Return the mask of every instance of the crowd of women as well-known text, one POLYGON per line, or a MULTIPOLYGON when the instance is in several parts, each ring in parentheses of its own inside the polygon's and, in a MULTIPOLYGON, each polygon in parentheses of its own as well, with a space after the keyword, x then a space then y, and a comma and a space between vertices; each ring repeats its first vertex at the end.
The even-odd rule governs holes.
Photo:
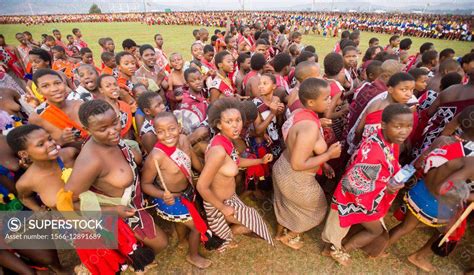
MULTIPOLYGON (((360 63, 360 32, 344 30, 332 53, 319 57, 314 46, 302 44, 302 34, 275 20, 249 25, 226 23, 226 30, 214 30, 212 36, 206 27, 193 32, 194 41, 190 46, 192 60, 185 60, 179 52, 163 52, 164 37, 157 33, 150 44, 137 45, 131 37, 122 41, 119 52, 112 37, 100 38, 101 61, 93 61, 93 54, 79 29, 75 28, 65 42, 57 29, 37 42, 29 31, 15 34, 19 45, 9 44, 0 34, 0 130, 1 206, 6 210, 28 209, 34 211, 111 211, 118 214, 118 248, 98 250, 75 249, 82 263, 75 271, 96 274, 116 274, 130 266, 136 273, 145 272, 168 243, 168 236, 155 222, 157 218, 174 224, 179 239, 189 243, 186 261, 199 268, 207 268, 213 263, 199 253, 200 246, 222 252, 236 247, 235 235, 252 234, 273 247, 276 241, 294 250, 303 248, 302 234, 318 226, 324 228, 321 237, 325 244, 322 254, 345 266, 351 265, 351 252, 360 248, 371 257, 385 257, 389 247, 421 225, 433 228, 431 238, 416 251, 409 251, 408 261, 425 271, 435 271, 430 259, 433 254, 446 257, 464 236, 465 221, 439 249, 440 238, 473 198, 474 114, 474 52, 458 53, 451 49, 436 49, 431 42, 423 43, 416 55, 409 55, 411 40, 394 34, 384 47, 377 38, 372 38, 360 63), (258 211, 240 200, 244 196, 257 200, 272 200, 277 226, 269 227, 258 211), (384 218, 393 212, 401 222, 393 228, 386 228, 384 218)), ((36 268, 64 272, 57 251, 38 248, 34 250, 0 249, 0 265, 21 274, 33 274, 36 268)), ((8 248, 10 244, 2 240, 2 248, 8 248)))
POLYGON ((310 32, 337 37, 341 29, 355 29, 374 32, 410 36, 435 38, 453 40, 472 41, 472 16, 466 15, 416 14, 400 13, 329 12, 254 12, 218 11, 212 12, 195 11, 191 12, 112 13, 102 14, 76 14, 21 16, 0 16, 0 24, 19 24, 32 25, 49 23, 70 22, 140 22, 152 25, 200 25, 210 27, 225 27, 228 17, 238 25, 244 24, 249 25, 259 23, 266 27, 283 24, 292 26, 292 30, 298 30, 306 33, 310 32))

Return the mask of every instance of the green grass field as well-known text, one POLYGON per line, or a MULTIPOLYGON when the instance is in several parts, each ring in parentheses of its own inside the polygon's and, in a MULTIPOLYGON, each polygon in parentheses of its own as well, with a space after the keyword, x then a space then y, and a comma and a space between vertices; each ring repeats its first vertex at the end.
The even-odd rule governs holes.
MULTIPOLYGON (((294 251, 277 242, 275 247, 271 247, 261 240, 248 237, 236 237, 240 247, 221 254, 214 252, 202 252, 214 262, 210 269, 202 271, 187 264, 185 260, 186 248, 178 247, 176 238, 170 238, 170 246, 157 257, 158 268, 153 270, 149 274, 163 273, 170 274, 220 274, 224 272, 234 274, 270 274, 277 273, 300 274, 345 274, 349 273, 366 274, 414 274, 423 273, 407 261, 406 256, 420 248, 429 237, 433 230, 426 228, 419 228, 412 234, 402 239, 395 245, 389 249, 390 256, 376 261, 368 259, 360 252, 353 253, 353 266, 345 268, 337 265, 333 260, 320 255, 320 250, 323 245, 320 237, 323 224, 307 232, 303 238, 305 245, 300 251, 294 251)), ((190 46, 193 40, 191 33, 197 27, 191 26, 150 26, 138 23, 74 23, 70 24, 48 24, 41 26, 27 27, 23 25, 2 25, 0 32, 5 35, 7 43, 16 45, 15 33, 29 30, 37 41, 42 33, 51 34, 52 29, 57 28, 62 32, 64 40, 74 27, 81 28, 85 41, 89 43, 95 55, 96 63, 100 63, 99 59, 100 49, 97 42, 100 37, 113 37, 118 52, 121 48, 121 41, 127 38, 133 38, 138 44, 153 43, 153 34, 162 33, 165 43, 164 48, 167 53, 180 52, 188 59, 190 58, 190 46)), ((438 269, 438 274, 458 274, 474 263, 474 237, 470 226, 467 235, 450 257, 445 258, 435 257, 434 264, 438 269)), ((474 43, 466 42, 413 38, 412 53, 416 52, 420 45, 427 40, 432 41, 438 50, 450 47, 456 51, 456 56, 461 56, 471 50, 474 43)), ((337 38, 325 38, 315 35, 306 35, 302 42, 316 47, 320 60, 334 48, 337 38)), ((256 203, 246 200, 247 203, 257 208, 268 223, 273 234, 276 225, 271 200, 256 203)), ((365 52, 370 37, 378 37, 383 45, 388 43, 389 35, 362 33, 361 41, 361 51, 365 52)), ((77 258, 72 251, 61 252, 61 258, 64 263, 71 265, 77 263, 77 258)), ((386 221, 389 228, 393 227, 397 222, 390 214, 386 221)), ((161 221, 160 225, 168 232, 172 232, 169 224, 161 221)), ((212 33, 214 28, 209 29, 212 33)))
MULTIPOLYGON (((94 54, 95 61, 100 64, 100 47, 97 42, 100 37, 112 37, 116 45, 116 53, 122 49, 121 42, 127 38, 132 38, 139 44, 148 43, 154 45, 153 36, 157 33, 163 34, 164 40, 164 49, 166 53, 179 52, 187 59, 191 58, 190 49, 191 44, 193 41, 192 32, 198 26, 149 26, 145 24, 137 23, 63 23, 61 24, 50 24, 31 26, 27 27, 24 25, 1 25, 0 33, 5 36, 7 43, 15 45, 19 43, 15 40, 15 33, 27 30, 31 32, 35 40, 39 40, 42 33, 52 34, 52 30, 56 28, 60 30, 63 36, 63 41, 66 41, 66 35, 71 34, 71 30, 76 27, 81 29, 84 39, 89 45, 94 54)), ((412 37, 413 43, 411 52, 416 53, 422 43, 429 41, 433 42, 438 51, 448 47, 456 50, 456 56, 461 56, 470 51, 474 46, 473 42, 450 41, 433 39, 417 38, 412 37)), ((304 35, 303 42, 306 45, 313 45, 316 49, 321 61, 327 53, 331 52, 338 38, 325 38, 320 35, 311 35, 304 35)), ((368 40, 372 37, 378 37, 384 47, 388 42, 390 35, 362 32, 360 49, 364 53, 368 46, 368 40)), ((215 28, 208 28, 211 34, 215 28)))

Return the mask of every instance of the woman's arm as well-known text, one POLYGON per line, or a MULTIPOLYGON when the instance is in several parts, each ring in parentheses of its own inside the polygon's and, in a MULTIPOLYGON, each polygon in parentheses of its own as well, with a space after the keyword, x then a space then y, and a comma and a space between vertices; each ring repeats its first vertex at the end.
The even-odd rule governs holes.
POLYGON ((219 99, 221 94, 220 91, 214 88, 211 88, 210 91, 210 103, 212 103, 218 99, 219 99))
POLYGON ((99 176, 102 169, 102 161, 100 157, 90 155, 89 152, 83 152, 77 157, 73 170, 69 179, 65 185, 64 190, 67 191, 72 191, 73 197, 76 201, 78 197, 81 193, 89 190, 99 176))
POLYGON ((155 186, 154 182, 157 175, 157 171, 154 163, 155 159, 160 165, 161 159, 160 154, 157 150, 153 150, 147 158, 143 166, 141 176, 141 183, 142 191, 146 194, 152 197, 157 198, 163 198, 164 192, 155 186))
POLYGON ((317 156, 313 156, 313 149, 319 135, 320 135, 318 127, 314 127, 314 123, 309 121, 303 121, 299 123, 299 129, 294 141, 290 156, 290 163, 293 170, 298 171, 302 171, 314 169, 319 166, 331 159, 331 155, 329 154, 329 150, 322 154, 317 156))
POLYGON ((225 206, 222 201, 217 198, 212 191, 211 188, 212 183, 218 171, 224 163, 227 154, 224 149, 220 146, 215 146, 210 148, 207 157, 206 161, 200 176, 197 183, 197 189, 203 199, 211 204, 220 211, 225 206))

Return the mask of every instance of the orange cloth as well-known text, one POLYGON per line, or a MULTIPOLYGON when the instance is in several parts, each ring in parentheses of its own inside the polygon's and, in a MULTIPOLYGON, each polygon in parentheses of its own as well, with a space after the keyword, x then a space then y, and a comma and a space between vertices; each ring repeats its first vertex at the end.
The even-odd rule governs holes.
POLYGON ((113 69, 109 67, 104 65, 103 70, 102 68, 101 74, 104 74, 113 75, 113 69))
POLYGON ((65 74, 67 78, 72 79, 74 75, 73 71, 75 64, 74 64, 71 62, 64 60, 55 60, 51 68, 56 71, 61 71, 65 74))
POLYGON ((63 111, 54 105, 46 103, 44 110, 39 114, 40 117, 52 124, 61 130, 67 128, 74 128, 80 130, 81 134, 81 138, 85 139, 88 137, 88 133, 78 124, 74 121, 69 118, 63 111))

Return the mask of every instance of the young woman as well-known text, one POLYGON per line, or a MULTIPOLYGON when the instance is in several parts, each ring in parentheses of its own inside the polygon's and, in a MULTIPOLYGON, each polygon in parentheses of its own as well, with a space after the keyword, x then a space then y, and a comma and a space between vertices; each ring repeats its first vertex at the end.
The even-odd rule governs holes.
POLYGON ((294 249, 300 249, 303 245, 300 234, 309 230, 318 225, 324 218, 327 206, 326 200, 323 191, 315 179, 315 175, 324 163, 339 156, 341 152, 341 147, 340 143, 335 143, 328 148, 323 136, 319 119, 317 113, 324 113, 329 106, 330 98, 330 88, 326 81, 314 78, 309 78, 302 82, 298 91, 298 95, 303 107, 293 112, 291 117, 286 121, 282 128, 283 136, 287 148, 273 166, 274 208, 278 223, 277 240, 294 249))
MULTIPOLYGON (((385 108, 382 114, 382 122, 381 129, 364 141, 355 155, 355 159, 348 168, 339 183, 333 196, 331 208, 322 236, 323 241, 331 245, 325 248, 324 255, 331 256, 334 260, 343 265, 350 265, 350 251, 364 247, 374 241, 386 232, 383 220, 398 192, 404 185, 390 185, 391 178, 400 170, 398 148, 408 137, 413 127, 413 118, 411 109, 402 104, 391 104, 385 108), (351 226, 356 224, 362 225, 363 230, 355 234, 342 245, 342 240, 347 234, 351 226)), ((384 246, 382 243, 379 250, 383 250, 384 246)))
POLYGON ((247 167, 260 164, 266 164, 272 160, 272 154, 267 154, 261 159, 250 159, 240 158, 231 141, 239 138, 243 125, 243 121, 239 109, 241 105, 238 100, 229 98, 223 98, 214 102, 208 112, 209 120, 211 126, 217 134, 211 141, 205 157, 205 165, 197 183, 197 188, 204 201, 204 205, 210 229, 225 242, 220 249, 223 250, 230 244, 233 238, 233 234, 243 234, 253 232, 273 246, 273 243, 266 224, 256 210, 247 206, 240 200, 236 194, 236 183, 235 179, 241 167, 247 167))

